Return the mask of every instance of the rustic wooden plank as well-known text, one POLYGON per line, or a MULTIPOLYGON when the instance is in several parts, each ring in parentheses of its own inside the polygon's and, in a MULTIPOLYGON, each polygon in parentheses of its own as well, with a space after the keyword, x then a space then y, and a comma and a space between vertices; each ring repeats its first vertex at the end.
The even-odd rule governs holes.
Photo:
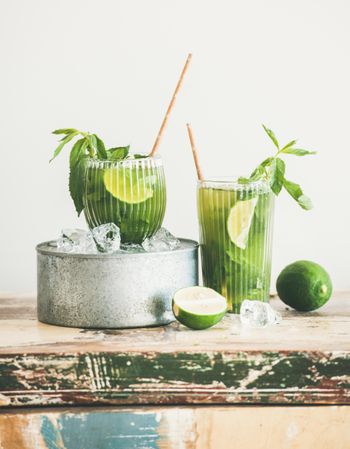
POLYGON ((190 407, 107 408, 98 409, 42 410, 7 412, 0 414, 0 448, 33 449, 94 449, 98 448, 111 449, 131 449, 135 448, 160 449, 226 449, 230 447, 262 449, 284 449, 307 448, 328 449, 332 448, 348 449, 350 438, 350 407, 342 406, 296 407, 216 407, 190 407))
POLYGON ((104 403, 116 404, 223 403, 339 403, 350 404, 350 355, 345 353, 275 352, 190 352, 164 353, 101 353, 10 356, 0 358, 0 388, 3 398, 3 405, 21 406, 26 405, 104 403))
MULTIPOLYGON (((237 317, 228 316, 218 326, 206 331, 191 331, 177 324, 159 328, 131 330, 78 330, 45 325, 31 319, 5 319, 9 312, 3 313, 0 322, 0 406, 87 404, 112 404, 237 403, 302 404, 350 404, 350 302, 348 294, 339 294, 325 308, 311 314, 299 314, 287 309, 275 299, 274 305, 283 311, 284 319, 281 325, 255 330, 242 329, 237 317)), ((26 309, 31 301, 24 301, 26 309)))
POLYGON ((0 354, 46 353, 77 352, 155 351, 159 352, 186 351, 190 347, 197 350, 231 350, 244 351, 249 350, 274 351, 278 350, 315 351, 350 351, 350 292, 344 292, 335 294, 331 301, 318 311, 307 313, 298 313, 288 308, 277 298, 270 303, 283 314, 283 320, 281 324, 263 329, 242 329, 237 315, 229 315, 221 322, 211 329, 202 331, 192 331, 177 323, 162 327, 118 330, 86 330, 53 326, 40 323, 32 318, 36 299, 28 298, 15 302, 9 320, 9 300, 0 297, 0 354), (28 319, 27 310, 31 311, 28 319), (18 319, 12 319, 14 315, 18 319))

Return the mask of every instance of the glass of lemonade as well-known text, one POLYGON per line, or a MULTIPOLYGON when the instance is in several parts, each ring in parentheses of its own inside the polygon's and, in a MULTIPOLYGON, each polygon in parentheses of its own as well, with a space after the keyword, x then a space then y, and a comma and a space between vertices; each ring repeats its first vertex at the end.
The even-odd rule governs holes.
POLYGON ((158 155, 154 157, 146 157, 126 159, 117 161, 104 161, 90 158, 87 162, 84 197, 84 212, 89 227, 93 228, 102 224, 114 222, 120 229, 122 243, 141 243, 147 238, 152 236, 162 226, 166 205, 166 190, 164 173, 162 161, 158 155))
POLYGON ((232 179, 216 178, 216 179, 198 181, 198 188, 197 192, 203 277, 204 285, 217 291, 227 298, 229 312, 239 313, 240 305, 244 299, 252 299, 264 301, 268 301, 270 284, 274 201, 274 196, 267 182, 262 180, 245 184, 241 184, 232 179))

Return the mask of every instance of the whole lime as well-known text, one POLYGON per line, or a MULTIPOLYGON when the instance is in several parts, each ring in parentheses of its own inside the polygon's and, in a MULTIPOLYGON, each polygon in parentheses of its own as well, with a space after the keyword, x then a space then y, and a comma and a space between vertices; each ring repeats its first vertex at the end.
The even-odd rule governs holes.
POLYGON ((284 303, 298 311, 310 311, 318 309, 328 301, 332 293, 332 282, 329 275, 323 267, 318 264, 311 261, 301 260, 293 263, 285 267, 277 278, 276 286, 279 297, 284 303))

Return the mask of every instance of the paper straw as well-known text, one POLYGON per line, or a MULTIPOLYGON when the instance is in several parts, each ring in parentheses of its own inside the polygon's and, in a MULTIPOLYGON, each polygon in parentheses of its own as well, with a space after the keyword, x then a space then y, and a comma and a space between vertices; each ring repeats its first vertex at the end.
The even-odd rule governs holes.
POLYGON ((163 132, 167 124, 169 116, 171 112, 175 102, 178 93, 182 85, 183 81, 185 75, 191 60, 192 56, 191 52, 187 58, 186 62, 183 69, 171 100, 162 123, 156 139, 155 141, 152 149, 150 155, 152 157, 154 156, 158 149, 163 132))

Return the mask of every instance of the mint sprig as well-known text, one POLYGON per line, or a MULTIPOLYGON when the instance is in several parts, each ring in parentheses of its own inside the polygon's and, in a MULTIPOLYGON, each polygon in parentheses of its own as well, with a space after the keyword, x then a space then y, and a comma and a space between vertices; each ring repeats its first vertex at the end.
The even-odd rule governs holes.
POLYGON ((130 146, 126 146, 128 147, 122 147, 110 148, 107 152, 107 156, 109 160, 114 161, 125 159, 128 155, 130 146))
POLYGON ((66 145, 74 139, 80 137, 73 145, 70 154, 70 163, 69 186, 70 193, 74 203, 78 216, 80 215, 84 208, 83 199, 86 161, 89 159, 104 160, 110 160, 114 161, 126 159, 129 155, 129 146, 107 149, 103 141, 95 134, 84 132, 71 128, 53 130, 53 134, 62 136, 50 162, 58 156, 66 145))
POLYGON ((266 133, 273 143, 277 150, 275 155, 264 160, 251 174, 249 178, 240 177, 238 181, 243 184, 264 179, 268 182, 273 193, 277 196, 281 191, 284 188, 288 193, 303 209, 308 210, 312 209, 313 205, 309 197, 304 194, 300 185, 286 179, 285 174, 286 165, 281 156, 286 155, 304 156, 316 154, 316 152, 296 147, 297 141, 293 140, 281 147, 273 131, 264 125, 262 125, 266 133))

